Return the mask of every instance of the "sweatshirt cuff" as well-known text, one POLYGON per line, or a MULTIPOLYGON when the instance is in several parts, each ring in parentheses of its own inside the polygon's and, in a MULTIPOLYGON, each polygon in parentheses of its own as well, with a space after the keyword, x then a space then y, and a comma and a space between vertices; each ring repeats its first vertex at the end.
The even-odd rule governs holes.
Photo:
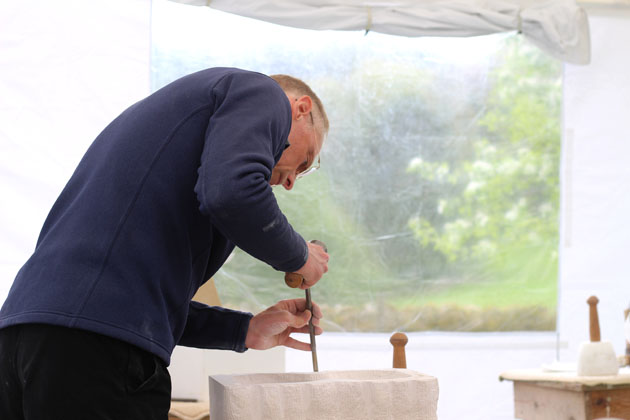
POLYGON ((309 249, 307 244, 302 238, 303 244, 303 250, 300 256, 292 259, 293 260, 288 261, 286 267, 272 267, 278 271, 291 272, 295 272, 301 268, 305 265, 308 259, 309 255, 309 249))
POLYGON ((253 317, 253 313, 242 313, 241 319, 239 325, 235 330, 234 344, 233 351, 237 352, 242 353, 249 349, 245 346, 245 342, 250 322, 253 317))

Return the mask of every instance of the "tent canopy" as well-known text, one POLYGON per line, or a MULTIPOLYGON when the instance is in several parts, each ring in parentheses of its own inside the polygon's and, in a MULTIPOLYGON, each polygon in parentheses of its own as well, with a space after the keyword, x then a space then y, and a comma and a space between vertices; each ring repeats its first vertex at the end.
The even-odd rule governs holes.
POLYGON ((573 64, 588 64, 590 60, 589 28, 586 12, 572 0, 425 0, 421 1, 401 0, 364 1, 354 0, 321 1, 315 0, 244 0, 236 2, 225 0, 172 0, 181 3, 210 7, 223 11, 282 25, 319 30, 363 30, 410 37, 427 36, 471 36, 510 31, 518 31, 536 45, 554 57, 573 64))

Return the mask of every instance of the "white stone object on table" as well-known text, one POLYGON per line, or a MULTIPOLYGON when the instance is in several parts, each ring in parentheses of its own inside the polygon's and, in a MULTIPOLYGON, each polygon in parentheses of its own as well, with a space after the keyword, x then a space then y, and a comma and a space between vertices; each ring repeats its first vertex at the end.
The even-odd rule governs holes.
POLYGON ((293 373, 230 375, 214 375, 209 378, 211 419, 216 420, 298 419, 321 420, 367 420, 387 419, 396 420, 437 420, 438 383, 436 378, 406 369, 386 369, 382 370, 334 371, 311 373, 293 373))

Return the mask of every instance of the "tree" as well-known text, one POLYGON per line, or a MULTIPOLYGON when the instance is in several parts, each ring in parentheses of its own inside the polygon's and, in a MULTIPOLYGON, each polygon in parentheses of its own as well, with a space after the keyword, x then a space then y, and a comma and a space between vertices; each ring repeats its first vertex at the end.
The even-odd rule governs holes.
MULTIPOLYGON (((434 211, 419 211, 417 215, 409 220, 409 226, 422 246, 436 250, 455 266, 466 267, 459 275, 467 281, 482 281, 523 282, 537 276, 542 285, 550 283, 554 292, 557 263, 560 142, 561 64, 543 55, 536 49, 513 37, 506 39, 498 64, 491 74, 489 95, 476 127, 468 140, 470 144, 469 155, 458 161, 426 158, 418 155, 410 161, 407 170, 435 190, 452 191, 440 199, 434 211), (480 269, 471 273, 471 266, 480 269)), ((553 292, 545 301, 550 302, 556 297, 553 292)))

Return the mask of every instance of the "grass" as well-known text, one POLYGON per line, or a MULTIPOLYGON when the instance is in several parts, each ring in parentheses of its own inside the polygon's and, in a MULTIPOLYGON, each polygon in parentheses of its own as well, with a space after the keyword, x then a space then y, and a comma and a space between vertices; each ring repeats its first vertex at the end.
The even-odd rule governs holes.
POLYGON ((495 307, 483 308, 471 305, 451 304, 431 304, 415 307, 402 308, 390 305, 378 305, 368 304, 361 306, 352 306, 338 305, 331 307, 323 303, 322 308, 324 313, 323 326, 327 331, 384 332, 403 331, 465 331, 469 332, 490 331, 548 331, 555 330, 556 316, 555 308, 550 308, 539 305, 505 307, 499 308, 495 307))

